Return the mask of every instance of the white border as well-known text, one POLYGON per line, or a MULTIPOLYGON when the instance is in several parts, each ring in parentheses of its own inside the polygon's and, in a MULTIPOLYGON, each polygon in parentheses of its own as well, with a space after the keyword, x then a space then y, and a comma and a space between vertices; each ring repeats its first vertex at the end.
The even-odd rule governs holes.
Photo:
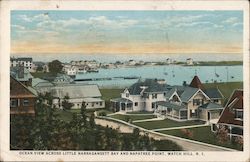
POLYGON ((24 0, 9 0, 4 1, 0 1, 0 12, 1 16, 0 31, 1 29, 0 38, 0 66, 1 74, 0 79, 1 83, 0 88, 0 97, 1 101, 0 112, 0 139, 1 137, 0 146, 0 160, 9 161, 63 161, 108 161, 248 161, 249 157, 249 80, 249 59, 250 61, 249 52, 249 5, 248 1, 189 1, 157 0, 140 0, 136 1, 132 0, 126 1, 105 1, 99 2, 95 0, 93 1, 64 1, 60 0, 56 1, 42 0, 38 1, 24 0), (244 152, 204 152, 204 156, 179 156, 175 155, 171 156, 73 156, 69 155, 61 156, 42 156, 28 155, 30 156, 19 155, 19 151, 9 151, 9 70, 10 36, 10 11, 13 10, 196 10, 244 10, 244 49, 243 47, 244 54, 243 58, 244 62, 243 66, 244 72, 244 107, 245 111, 244 116, 244 152), (58 4, 60 8, 55 8, 58 4))

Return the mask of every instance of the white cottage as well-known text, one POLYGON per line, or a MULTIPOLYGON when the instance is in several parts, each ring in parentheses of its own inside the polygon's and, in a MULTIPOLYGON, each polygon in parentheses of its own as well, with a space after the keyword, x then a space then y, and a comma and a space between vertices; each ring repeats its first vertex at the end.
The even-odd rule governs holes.
POLYGON ((198 77, 196 75, 192 81, 190 85, 180 86, 172 86, 165 84, 162 80, 152 79, 147 79, 144 81, 140 80, 129 88, 125 89, 120 98, 112 99, 111 102, 111 106, 117 111, 125 112, 138 111, 149 111, 153 112, 158 116, 164 118, 168 118, 176 120, 197 120, 210 121, 211 119, 218 118, 223 108, 221 105, 221 100, 223 99, 223 95, 221 93, 218 89, 210 89, 204 90, 204 89, 198 77))

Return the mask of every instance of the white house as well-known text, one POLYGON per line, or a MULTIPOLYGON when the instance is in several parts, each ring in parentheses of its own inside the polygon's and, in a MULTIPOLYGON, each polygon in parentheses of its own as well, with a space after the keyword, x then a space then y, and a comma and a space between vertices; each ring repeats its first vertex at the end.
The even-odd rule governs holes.
POLYGON ((205 91, 198 77, 196 75, 192 81, 190 85, 182 86, 172 86, 165 84, 162 80, 152 79, 147 79, 144 81, 140 80, 134 84, 130 87, 125 89, 123 93, 121 93, 121 98, 111 99, 111 106, 117 111, 125 112, 138 111, 149 111, 153 112, 158 116, 164 118, 168 118, 176 120, 199 120, 210 121, 211 119, 218 118, 223 108, 221 105, 221 101, 223 97, 219 90, 215 91, 213 88, 213 93, 208 89, 205 91), (211 98, 216 98, 216 100, 212 100, 211 98), (210 92, 207 94, 204 92, 210 92))
POLYGON ((10 60, 10 67, 18 67, 16 66, 21 65, 23 66, 30 71, 32 70, 33 63, 33 59, 30 57, 23 57, 17 58, 11 57, 10 60))
POLYGON ((186 64, 189 65, 194 65, 193 59, 192 58, 188 58, 187 60, 186 58, 186 64))
POLYGON ((54 87, 51 88, 50 91, 53 97, 54 97, 53 104, 58 108, 62 108, 62 103, 63 99, 65 96, 69 96, 69 102, 74 104, 72 108, 73 109, 80 109, 81 107, 82 102, 85 102, 86 106, 87 109, 104 108, 105 106, 105 101, 101 99, 101 95, 102 96, 99 89, 97 85, 75 84, 67 84, 65 85, 58 85, 54 87))
POLYGON ((78 66, 71 66, 67 68, 65 68, 65 70, 66 74, 70 76, 75 76, 78 72, 78 66))

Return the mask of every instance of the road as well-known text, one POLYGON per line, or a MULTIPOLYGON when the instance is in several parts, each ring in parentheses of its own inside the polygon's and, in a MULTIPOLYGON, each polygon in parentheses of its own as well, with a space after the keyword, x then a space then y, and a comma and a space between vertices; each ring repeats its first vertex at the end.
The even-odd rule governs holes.
MULTIPOLYGON (((153 133, 154 132, 148 132, 149 137, 151 137, 158 140, 170 140, 177 143, 179 145, 184 149, 182 150, 189 151, 229 151, 222 148, 212 147, 214 146, 209 146, 201 144, 190 142, 185 140, 175 139, 177 138, 162 135, 153 133)), ((96 118, 95 120, 96 124, 106 127, 107 126, 111 127, 115 129, 118 129, 119 127, 119 131, 123 133, 132 133, 134 128, 131 126, 126 125, 124 124, 111 121, 103 119, 96 118)))

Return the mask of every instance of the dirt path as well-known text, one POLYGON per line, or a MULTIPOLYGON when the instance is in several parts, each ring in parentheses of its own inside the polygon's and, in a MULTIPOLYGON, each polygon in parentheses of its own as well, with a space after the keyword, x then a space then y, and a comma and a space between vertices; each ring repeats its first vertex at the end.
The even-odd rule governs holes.
MULTIPOLYGON (((161 140, 164 139, 170 140, 177 143, 178 145, 182 146, 183 149, 187 151, 229 151, 222 148, 219 148, 205 145, 191 142, 174 138, 174 137, 165 136, 161 134, 151 133, 153 132, 148 132, 149 137, 151 137, 158 140, 161 139, 161 140)), ((119 127, 119 131, 125 133, 132 133, 134 128, 130 126, 124 124, 111 121, 110 121, 103 119, 98 119, 96 118, 95 120, 96 124, 101 125, 106 127, 107 126, 111 127, 115 129, 118 129, 119 127)))

